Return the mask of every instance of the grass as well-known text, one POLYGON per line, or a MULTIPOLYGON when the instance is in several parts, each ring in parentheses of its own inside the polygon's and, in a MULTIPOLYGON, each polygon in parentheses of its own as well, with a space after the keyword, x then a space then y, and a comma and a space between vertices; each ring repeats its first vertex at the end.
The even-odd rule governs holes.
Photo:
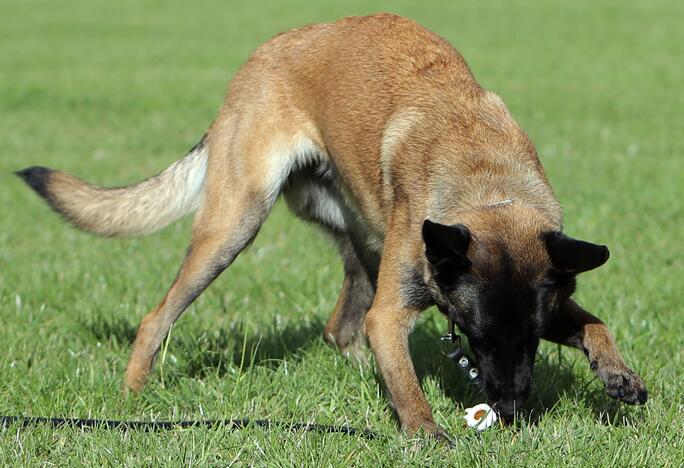
POLYGON ((0 430, 0 464, 111 465, 203 464, 296 465, 489 465, 681 466, 683 462, 684 327, 681 247, 684 215, 681 198, 684 113, 683 4, 677 1, 530 2, 372 2, 262 1, 235 5, 224 2, 134 1, 25 2, 0 0, 0 318, 0 414, 146 419, 251 417, 367 427, 386 435, 377 440, 249 428, 245 430, 194 429, 155 433, 12 427, 0 430), (119 240, 102 239, 71 230, 10 173, 35 163, 60 168, 106 185, 130 183, 163 169, 197 141, 213 118, 230 77, 255 47, 276 33, 305 23, 385 10, 411 16, 452 41, 463 52, 482 84, 502 95, 516 118, 531 135, 564 208, 568 234, 610 244, 613 259, 604 267, 581 278, 577 299, 610 325, 629 364, 644 377, 652 397, 644 408, 626 408, 607 398, 579 353, 547 344, 541 347, 530 418, 518 427, 475 434, 462 429, 462 408, 482 400, 439 354, 438 336, 446 326, 433 310, 425 314, 412 339, 413 355, 436 419, 458 439, 455 450, 402 436, 373 368, 352 365, 323 343, 320 332, 333 306, 343 276, 333 246, 313 228, 294 220, 279 204, 254 245, 195 303, 175 326, 163 363, 142 396, 125 398, 119 393, 122 376, 138 320, 157 302, 174 277, 189 236, 189 218, 151 237, 119 240))

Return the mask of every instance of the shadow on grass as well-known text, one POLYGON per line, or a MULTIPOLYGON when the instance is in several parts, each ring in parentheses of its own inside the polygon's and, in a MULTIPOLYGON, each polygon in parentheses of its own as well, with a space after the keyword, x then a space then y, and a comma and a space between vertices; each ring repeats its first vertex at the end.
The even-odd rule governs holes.
MULTIPOLYGON (((193 334, 175 332, 173 338, 173 352, 180 357, 183 363, 170 378, 168 384, 172 385, 177 378, 184 377, 201 379, 209 375, 221 376, 239 369, 247 369, 255 365, 273 367, 279 366, 284 358, 299 360, 304 357, 298 351, 307 349, 320 338, 324 324, 316 319, 303 322, 292 323, 257 334, 250 333, 241 325, 225 328, 216 328, 193 334)), ((628 406, 610 399, 604 392, 602 384, 595 379, 587 381, 574 371, 575 365, 587 365, 581 355, 576 359, 558 361, 549 355, 539 354, 535 367, 535 385, 532 395, 525 407, 526 419, 530 424, 536 424, 552 411, 562 397, 576 401, 578 406, 589 407, 600 423, 610 425, 626 425, 642 419, 641 412, 635 412, 628 406)), ((478 387, 470 383, 454 362, 442 357, 439 332, 424 324, 418 326, 411 335, 410 344, 414 365, 420 381, 430 377, 438 381, 445 394, 457 404, 469 407, 482 402, 484 398, 478 387)), ((131 345, 138 329, 129 320, 120 317, 102 316, 82 324, 98 341, 110 341, 131 345)), ((384 396, 390 400, 383 385, 384 396)), ((382 380, 380 375, 375 375, 378 380, 382 380)))
POLYGON ((201 378, 208 375, 222 376, 236 368, 247 369, 257 365, 274 368, 280 365, 285 358, 297 360, 302 359, 302 355, 296 352, 306 349, 322 335, 323 324, 318 321, 308 321, 304 323, 292 323, 255 334, 248 331, 242 326, 223 328, 202 332, 200 336, 178 335, 174 337, 174 353, 182 355, 186 361, 181 371, 185 377, 201 378))
MULTIPOLYGON (((187 377, 198 378, 208 375, 224 375, 235 367, 248 368, 255 365, 275 367, 286 357, 295 356, 297 351, 305 348, 321 336, 324 324, 316 320, 308 320, 304 322, 289 323, 284 326, 274 327, 259 334, 251 333, 243 326, 239 324, 231 327, 209 328, 198 333, 195 329, 190 333, 184 332, 182 323, 172 330, 172 349, 174 354, 180 357, 184 363, 179 372, 187 377)), ((138 327, 125 317, 102 316, 82 321, 81 326, 99 341, 110 342, 116 345, 132 346, 138 327)))
POLYGON ((83 319, 80 322, 82 327, 96 339, 101 342, 113 342, 114 346, 132 344, 137 332, 137 328, 128 318, 120 316, 107 314, 101 314, 93 318, 83 319))
MULTIPOLYGON (((574 370, 575 365, 588 365, 579 351, 576 359, 558 361, 547 354, 538 354, 535 366, 533 393, 524 407, 524 418, 530 424, 536 425, 548 414, 553 412, 556 405, 563 398, 574 400, 577 406, 589 408, 601 424, 620 426, 631 424, 644 418, 642 413, 636 411, 629 405, 613 400, 605 394, 602 383, 596 379, 586 380, 574 370)), ((467 378, 458 368, 457 364, 442 356, 441 351, 440 334, 429 327, 418 326, 411 337, 411 348, 415 368, 421 383, 427 376, 436 379, 447 396, 457 404, 461 404, 465 407, 471 407, 484 401, 484 396, 478 387, 469 382, 467 378)))

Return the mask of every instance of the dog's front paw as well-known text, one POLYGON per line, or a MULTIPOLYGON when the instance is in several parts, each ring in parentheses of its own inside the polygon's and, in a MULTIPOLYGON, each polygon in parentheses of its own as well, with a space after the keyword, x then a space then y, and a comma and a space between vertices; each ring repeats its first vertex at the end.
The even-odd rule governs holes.
POLYGON ((644 383, 640 376, 626 366, 616 366, 614 367, 600 368, 596 369, 598 375, 604 383, 606 389, 606 393, 611 397, 622 401, 629 404, 640 405, 646 403, 649 396, 644 383))
POLYGON ((444 430, 438 427, 438 430, 430 434, 430 436, 438 441, 447 445, 450 447, 456 447, 456 442, 454 438, 444 430))
POLYGON ((441 427, 432 421, 423 420, 421 421, 415 421, 408 423, 403 426, 404 431, 410 436, 421 436, 427 438, 433 439, 451 446, 455 446, 456 444, 454 439, 441 427))

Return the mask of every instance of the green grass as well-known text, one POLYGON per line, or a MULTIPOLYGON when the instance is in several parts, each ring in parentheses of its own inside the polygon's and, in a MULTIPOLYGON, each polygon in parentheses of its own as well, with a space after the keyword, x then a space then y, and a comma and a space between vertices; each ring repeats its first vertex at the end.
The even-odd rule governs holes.
POLYGON ((683 416, 684 400, 682 219, 684 71, 684 5, 681 1, 529 2, 365 2, 269 1, 251 2, 91 1, 0 1, 0 414, 146 419, 251 417, 369 427, 387 436, 377 440, 251 428, 241 431, 195 429, 156 433, 13 427, 0 430, 0 464, 155 464, 352 465, 496 465, 680 466, 684 463, 683 416), (166 357, 143 395, 124 399, 119 388, 137 322, 161 297, 176 273, 189 237, 189 219, 147 238, 112 240, 96 238, 69 228, 10 172, 35 163, 65 169, 99 184, 130 183, 163 169, 197 141, 212 120, 231 75, 257 45, 278 32, 310 22, 388 10, 412 17, 451 40, 466 56, 481 84, 501 94, 516 118, 531 135, 565 210, 567 233, 610 245, 613 257, 606 266, 581 278, 578 300, 610 325, 629 364, 643 376, 652 396, 645 408, 627 408, 608 399, 579 353, 547 344, 541 347, 530 419, 518 427, 477 434, 462 429, 462 407, 482 400, 439 354, 438 337, 446 325, 434 310, 425 314, 412 339, 415 361, 437 420, 458 439, 455 450, 402 436, 373 368, 354 366, 324 344, 320 336, 343 278, 333 245, 311 227, 296 221, 279 204, 254 244, 184 315, 174 328, 166 357))

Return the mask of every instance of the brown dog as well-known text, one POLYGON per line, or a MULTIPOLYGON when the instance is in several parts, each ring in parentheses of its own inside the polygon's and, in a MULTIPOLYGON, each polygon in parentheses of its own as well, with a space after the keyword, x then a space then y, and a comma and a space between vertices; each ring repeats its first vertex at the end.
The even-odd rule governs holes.
POLYGON ((409 356, 408 337, 419 314, 434 303, 464 331, 480 364, 486 396, 506 419, 529 395, 534 357, 540 337, 582 349, 610 395, 632 404, 647 401, 643 381, 625 365, 606 326, 571 300, 576 274, 600 266, 609 258, 606 247, 572 239, 561 233, 561 209, 546 178, 531 141, 512 118, 500 97, 479 87, 461 55, 443 39, 405 18, 383 14, 309 26, 279 35, 259 48, 236 74, 220 112, 205 137, 186 156, 155 177, 129 187, 109 189, 95 187, 65 173, 36 167, 18 172, 60 214, 81 229, 111 237, 150 233, 198 208, 189 252, 172 286, 158 306, 142 320, 125 377, 126 388, 142 390, 163 339, 178 316, 251 242, 281 192, 294 214, 323 226, 338 241, 344 261, 345 280, 333 314, 324 331, 325 338, 346 353, 356 353, 367 336, 404 429, 410 434, 422 429, 433 435, 443 435, 422 392, 409 356))

